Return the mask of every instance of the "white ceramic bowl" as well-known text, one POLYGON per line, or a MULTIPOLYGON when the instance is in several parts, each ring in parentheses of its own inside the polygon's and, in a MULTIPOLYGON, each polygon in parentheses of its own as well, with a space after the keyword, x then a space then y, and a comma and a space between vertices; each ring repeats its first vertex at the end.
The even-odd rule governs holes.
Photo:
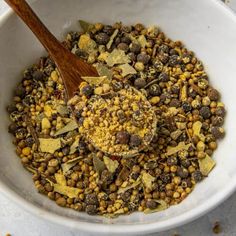
POLYGON ((31 175, 22 168, 21 164, 14 151, 14 147, 11 142, 12 138, 7 132, 9 121, 5 108, 11 98, 13 89, 21 77, 21 71, 46 53, 33 35, 19 19, 11 12, 2 17, 0 23, 0 113, 1 117, 0 128, 0 190, 10 198, 29 211, 48 220, 88 232, 122 234, 140 234, 165 230, 188 222, 204 214, 228 197, 236 189, 236 161, 235 157, 236 147, 236 123, 234 117, 236 113, 236 84, 235 80, 236 72, 236 45, 236 18, 230 10, 223 6, 220 1, 212 0, 147 0, 98 0, 52 0, 54 1, 41 0, 35 2, 32 6, 52 32, 58 37, 62 39, 65 33, 71 29, 78 30, 77 19, 83 19, 94 22, 98 21, 106 23, 112 23, 116 21, 122 21, 127 24, 139 22, 158 25, 173 39, 181 39, 189 49, 193 50, 204 63, 212 84, 222 93, 222 98, 225 103, 228 112, 225 126, 227 134, 214 155, 217 165, 208 178, 199 184, 190 196, 180 204, 162 212, 149 215, 145 215, 141 213, 136 213, 129 216, 122 216, 116 219, 106 219, 102 217, 93 216, 58 207, 55 203, 36 192, 31 179, 31 175))

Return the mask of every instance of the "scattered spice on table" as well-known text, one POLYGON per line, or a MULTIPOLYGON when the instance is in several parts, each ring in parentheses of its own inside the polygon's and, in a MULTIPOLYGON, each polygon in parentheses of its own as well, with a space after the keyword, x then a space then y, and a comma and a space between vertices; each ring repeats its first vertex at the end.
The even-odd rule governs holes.
POLYGON ((36 189, 62 207, 68 207, 78 211, 84 211, 91 215, 97 214, 109 217, 113 217, 138 211, 146 213, 161 211, 184 200, 193 190, 196 184, 207 177, 216 164, 212 156, 218 145, 218 140, 224 137, 223 123, 226 111, 220 99, 220 94, 210 83, 201 61, 179 41, 172 41, 158 28, 154 26, 147 28, 142 24, 127 26, 117 22, 113 25, 95 24, 80 21, 82 30, 78 32, 69 32, 63 44, 80 58, 95 66, 99 73, 99 77, 93 78, 85 77, 74 99, 67 104, 63 84, 55 64, 50 57, 43 57, 35 64, 24 71, 22 80, 16 87, 13 99, 7 108, 12 122, 9 126, 9 132, 14 135, 14 141, 16 152, 25 168, 33 174, 33 179, 36 189), (127 148, 136 148, 148 139, 150 130, 141 125, 143 119, 152 119, 151 111, 155 114, 157 121, 157 128, 150 144, 133 157, 107 156, 106 151, 114 153, 123 151, 127 148), (104 134, 99 150, 86 140, 86 133, 95 139, 104 134), (143 96, 151 105, 149 115, 142 101, 143 96), (123 88, 130 88, 130 96, 122 94, 123 88), (121 98, 127 100, 125 107, 119 108, 121 98), (132 96, 132 87, 138 90, 138 97, 132 96), (76 113, 72 113, 71 105, 76 108, 76 113), (113 91, 120 96, 112 96, 113 91))
POLYGON ((222 232, 222 228, 221 227, 220 222, 216 221, 213 226, 212 230, 214 234, 220 234, 222 232))

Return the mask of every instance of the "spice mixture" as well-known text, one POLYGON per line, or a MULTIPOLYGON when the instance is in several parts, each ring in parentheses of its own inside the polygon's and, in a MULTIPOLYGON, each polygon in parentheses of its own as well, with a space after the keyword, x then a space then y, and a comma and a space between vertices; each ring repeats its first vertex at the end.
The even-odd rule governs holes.
POLYGON ((112 217, 137 211, 148 213, 162 210, 179 203, 191 193, 197 183, 207 177, 215 165, 212 155, 217 146, 217 140, 224 136, 223 124, 225 113, 224 105, 220 100, 219 92, 211 86, 202 64, 191 51, 187 50, 180 41, 172 41, 156 27, 145 28, 141 23, 129 27, 116 22, 113 26, 98 23, 92 24, 80 20, 82 32, 69 32, 63 44, 80 58, 97 67, 100 77, 94 78, 84 77, 85 82, 81 84, 78 94, 70 102, 70 107, 66 104, 64 87, 54 62, 48 57, 41 58, 38 63, 25 71, 21 83, 17 86, 12 103, 7 108, 12 122, 9 126, 9 132, 13 134, 16 151, 24 167, 32 173, 35 186, 39 192, 46 195, 60 206, 67 207, 93 215, 97 214, 112 217), (141 125, 144 119, 152 119, 152 111, 156 117, 156 132, 150 144, 136 156, 131 157, 107 156, 106 151, 113 153, 126 151, 126 148, 135 148, 145 142, 145 136, 150 137, 149 129, 141 125), (98 150, 83 137, 85 133, 98 142, 102 133, 100 150, 98 150), (137 105, 136 101, 144 101, 143 97, 151 103, 150 113, 147 112, 148 107, 137 105), (127 107, 120 108, 120 99, 127 99, 127 107), (76 109, 75 115, 71 112, 71 105, 76 109), (135 90, 131 87, 138 89, 137 96, 133 96, 135 90), (120 95, 110 96, 112 91, 120 95))

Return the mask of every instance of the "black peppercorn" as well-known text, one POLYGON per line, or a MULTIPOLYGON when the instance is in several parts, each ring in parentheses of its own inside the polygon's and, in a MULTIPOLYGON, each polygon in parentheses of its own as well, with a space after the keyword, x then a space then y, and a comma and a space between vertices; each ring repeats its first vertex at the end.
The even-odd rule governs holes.
POLYGON ((125 43, 121 42, 123 43, 119 43, 117 47, 117 48, 126 52, 128 52, 129 48, 129 46, 125 43))
POLYGON ((191 176, 192 176, 193 180, 196 182, 200 182, 203 178, 203 177, 202 173, 198 170, 197 170, 193 172, 191 176))
POLYGON ((140 89, 146 86, 146 80, 142 78, 139 78, 134 81, 134 86, 139 89, 140 89))
POLYGON ((121 144, 128 144, 130 139, 130 134, 126 131, 119 131, 116 135, 116 143, 121 144))
POLYGON ((134 43, 133 42, 130 46, 130 51, 136 54, 138 54, 140 52, 141 48, 140 44, 134 43))
POLYGON ((93 94, 93 90, 92 86, 88 85, 87 85, 83 87, 81 91, 83 95, 84 95, 88 97, 92 95, 93 94))
POLYGON ((97 43, 102 45, 106 45, 109 41, 110 37, 105 33, 101 33, 103 32, 100 33, 95 36, 95 38, 97 43))
POLYGON ((187 102, 183 102, 182 107, 185 113, 186 113, 192 110, 192 108, 191 104, 187 102))
POLYGON ((210 108, 206 106, 202 106, 204 107, 201 107, 200 111, 200 115, 205 119, 206 119, 210 118, 211 114, 210 108))
POLYGON ((161 94, 161 90, 159 85, 157 84, 153 84, 149 87, 149 91, 148 89, 150 95, 153 96, 159 96, 161 94))
POLYGON ((142 62, 144 65, 148 64, 149 60, 150 60, 150 56, 145 53, 140 53, 139 55, 138 53, 137 60, 138 62, 142 62))
POLYGON ((132 135, 131 134, 130 139, 129 145, 132 147, 136 147, 140 145, 142 141, 140 137, 137 135, 132 135))

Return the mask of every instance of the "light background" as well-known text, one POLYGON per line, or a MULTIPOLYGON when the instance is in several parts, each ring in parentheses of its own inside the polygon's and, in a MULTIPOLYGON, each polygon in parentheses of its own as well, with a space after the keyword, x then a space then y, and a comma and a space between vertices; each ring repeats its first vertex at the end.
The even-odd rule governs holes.
MULTIPOLYGON (((9 233, 13 236, 91 236, 91 234, 87 234, 72 230, 72 229, 63 227, 44 220, 26 212, 21 208, 14 203, 7 199, 4 195, 0 194, 0 236, 4 236, 9 233)), ((236 193, 214 210, 201 218, 181 227, 166 232, 153 234, 148 236, 172 236, 175 234, 179 234, 181 236, 209 236, 213 235, 212 228, 215 222, 219 220, 222 230, 221 236, 236 236, 236 193)), ((4 1, 0 0, 0 15, 2 15, 8 8, 4 1)), ((225 0, 226 4, 236 11, 236 0, 225 0)))

